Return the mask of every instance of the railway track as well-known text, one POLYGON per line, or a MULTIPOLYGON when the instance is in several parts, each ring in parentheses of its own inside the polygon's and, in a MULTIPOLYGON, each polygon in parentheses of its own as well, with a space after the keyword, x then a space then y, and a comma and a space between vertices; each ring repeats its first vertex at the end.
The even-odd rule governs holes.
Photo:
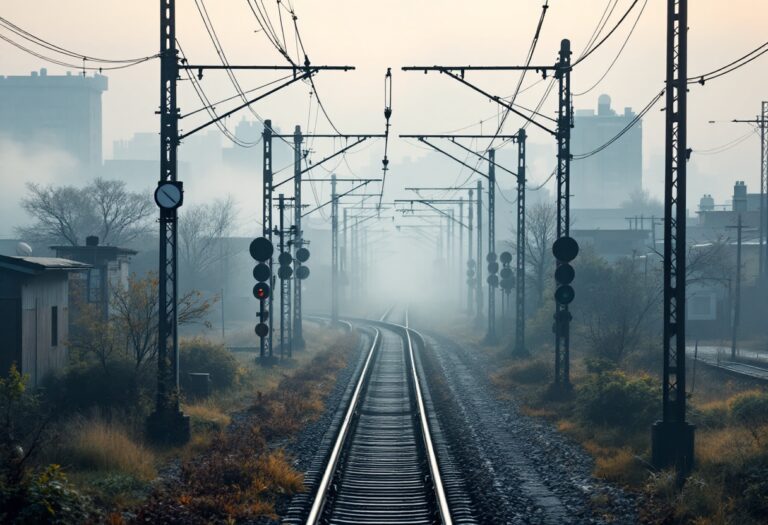
MULTIPOLYGON (((357 326, 368 330, 371 338, 367 353, 351 392, 348 403, 321 469, 316 472, 319 482, 309 484, 310 494, 289 511, 283 523, 332 524, 453 524, 449 499, 459 502, 461 516, 466 516, 466 502, 453 494, 461 491, 446 459, 447 466, 438 464, 438 456, 432 428, 437 422, 428 413, 429 398, 423 392, 418 363, 414 350, 421 341, 420 336, 407 327, 407 311, 402 325, 387 322, 391 309, 378 321, 354 321, 357 326), (449 471, 447 487, 452 497, 446 495, 441 467, 449 471)), ((443 449, 444 445, 438 436, 438 448, 443 449)))

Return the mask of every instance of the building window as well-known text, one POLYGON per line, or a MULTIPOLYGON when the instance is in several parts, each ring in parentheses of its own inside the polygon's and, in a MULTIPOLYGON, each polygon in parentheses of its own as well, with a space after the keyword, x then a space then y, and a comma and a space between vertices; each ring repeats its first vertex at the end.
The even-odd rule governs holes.
POLYGON ((58 344, 58 307, 54 305, 51 309, 51 346, 56 347, 58 344))

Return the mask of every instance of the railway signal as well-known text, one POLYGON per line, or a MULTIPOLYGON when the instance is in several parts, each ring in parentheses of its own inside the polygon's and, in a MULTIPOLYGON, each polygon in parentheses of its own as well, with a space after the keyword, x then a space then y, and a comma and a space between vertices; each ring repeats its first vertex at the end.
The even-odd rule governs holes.
POLYGON ((255 333, 260 339, 260 353, 261 357, 265 357, 265 338, 269 335, 270 331, 268 300, 271 296, 271 289, 270 282, 272 278, 272 270, 268 261, 271 261, 274 251, 274 247, 271 241, 265 237, 258 237, 250 243, 249 250, 251 257, 257 261, 252 273, 257 283, 253 288, 253 295, 259 302, 259 311, 258 315, 259 321, 255 328, 255 333))
POLYGON ((556 268, 555 273, 556 289, 554 295, 556 306, 554 317, 554 330, 556 342, 555 387, 564 390, 570 389, 569 370, 569 335, 572 316, 568 310, 568 305, 575 299, 575 292, 571 284, 575 276, 575 271, 570 263, 575 259, 579 251, 578 243, 571 236, 565 235, 556 239, 552 247, 552 252, 556 260, 556 268))
POLYGON ((512 259, 511 253, 504 251, 499 258, 503 266, 499 273, 500 278, 499 285, 504 295, 502 297, 502 318, 505 318, 505 305, 508 310, 509 302, 509 296, 514 285, 513 272, 510 266, 512 259))

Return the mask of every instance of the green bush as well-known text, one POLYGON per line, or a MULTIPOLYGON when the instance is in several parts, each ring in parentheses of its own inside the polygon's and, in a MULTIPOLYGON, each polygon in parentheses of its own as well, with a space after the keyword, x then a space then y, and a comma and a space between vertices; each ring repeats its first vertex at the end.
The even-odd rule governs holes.
POLYGON ((730 408, 732 417, 738 423, 750 427, 756 427, 768 425, 768 394, 761 392, 748 392, 737 397, 733 401, 730 408))
POLYGON ((96 408, 108 413, 114 411, 135 412, 138 406, 145 408, 151 401, 153 388, 153 374, 136 369, 133 363, 123 360, 112 360, 103 365, 96 362, 80 362, 71 366, 58 376, 50 377, 44 385, 45 400, 63 414, 85 411, 96 408))
POLYGON ((197 338, 181 342, 180 347, 180 363, 179 367, 181 379, 183 383, 187 380, 187 373, 209 373, 213 389, 226 389, 231 387, 236 383, 238 372, 238 364, 236 358, 221 344, 215 343, 206 339, 197 338))
POLYGON ((25 477, 20 483, 0 484, 0 523, 17 525, 48 524, 74 525, 100 522, 99 515, 91 500, 72 488, 58 465, 51 465, 41 472, 25 477))
POLYGON ((654 381, 648 376, 631 377, 620 371, 607 371, 599 374, 593 374, 577 389, 577 414, 586 423, 630 429, 639 429, 650 424, 654 420, 660 405, 660 396, 654 381))

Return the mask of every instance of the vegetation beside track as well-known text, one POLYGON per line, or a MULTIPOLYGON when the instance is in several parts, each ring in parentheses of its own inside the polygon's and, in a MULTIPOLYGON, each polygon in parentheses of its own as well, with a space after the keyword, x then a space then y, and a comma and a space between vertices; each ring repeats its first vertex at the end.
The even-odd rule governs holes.
POLYGON ((274 515, 274 499, 302 489, 302 477, 281 448, 297 431, 323 414, 323 399, 333 388, 336 376, 356 350, 356 335, 306 326, 307 350, 294 353, 295 358, 266 368, 255 364, 252 353, 234 354, 226 351, 221 344, 198 338, 182 342, 181 365, 212 372, 217 378, 210 397, 182 400, 182 410, 192 418, 192 442, 181 448, 156 448, 143 441, 144 418, 152 406, 151 375, 123 363, 117 356, 106 363, 74 353, 67 371, 49 383, 44 391, 26 390, 24 378, 17 374, 1 379, 0 411, 4 414, 0 482, 0 520, 4 523, 127 523, 203 523, 236 521, 274 515))
MULTIPOLYGON (((563 397, 551 396, 553 358, 551 347, 544 343, 524 358, 514 358, 510 351, 511 337, 506 337, 496 346, 482 346, 480 339, 466 336, 477 332, 471 321, 454 319, 452 323, 439 326, 439 330, 483 353, 488 362, 488 376, 500 396, 518 404, 525 414, 548 420, 563 433, 580 444, 594 459, 594 476, 616 483, 641 496, 641 519, 648 524, 675 523, 725 525, 747 525, 764 523, 768 510, 768 389, 758 383, 729 376, 703 366, 689 363, 689 420, 696 425, 696 467, 681 490, 677 485, 673 471, 655 471, 650 464, 650 426, 658 418, 661 404, 660 374, 654 365, 660 359, 660 350, 651 344, 641 344, 620 359, 607 359, 577 349, 572 358, 573 394, 563 397)), ((532 339, 545 339, 544 332, 532 334, 532 339)), ((528 327, 539 330, 535 316, 528 327)), ((598 509, 604 502, 594 501, 598 509)))

